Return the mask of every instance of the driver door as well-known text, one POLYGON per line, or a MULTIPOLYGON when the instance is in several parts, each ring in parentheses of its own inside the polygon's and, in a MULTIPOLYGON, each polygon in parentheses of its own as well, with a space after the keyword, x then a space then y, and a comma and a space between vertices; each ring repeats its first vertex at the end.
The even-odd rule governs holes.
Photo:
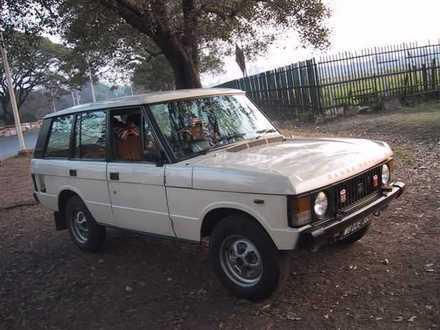
POLYGON ((143 232, 167 236, 174 236, 168 212, 164 182, 164 166, 156 166, 160 148, 150 123, 141 107, 136 109, 110 110, 111 159, 108 164, 107 177, 114 223, 118 227, 143 232))

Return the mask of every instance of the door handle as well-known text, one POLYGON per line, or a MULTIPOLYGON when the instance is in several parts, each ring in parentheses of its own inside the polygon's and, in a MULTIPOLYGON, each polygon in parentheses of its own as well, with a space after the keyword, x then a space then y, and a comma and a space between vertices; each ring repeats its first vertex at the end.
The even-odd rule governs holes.
POLYGON ((119 180, 119 173, 117 172, 110 172, 110 179, 113 180, 119 180))
POLYGON ((77 175, 77 170, 75 169, 69 169, 69 175, 73 177, 76 177, 77 175))

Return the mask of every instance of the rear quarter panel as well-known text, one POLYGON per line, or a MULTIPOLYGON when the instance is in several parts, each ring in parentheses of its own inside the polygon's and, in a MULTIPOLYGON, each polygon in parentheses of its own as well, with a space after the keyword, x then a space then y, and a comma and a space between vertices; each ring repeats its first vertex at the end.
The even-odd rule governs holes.
POLYGON ((36 175, 39 192, 37 194, 40 201, 44 206, 54 211, 58 211, 58 199, 61 192, 65 190, 69 190, 75 192, 84 202, 89 210, 97 221, 103 223, 111 223, 112 216, 111 211, 111 206, 109 200, 109 193, 106 178, 106 162, 61 160, 53 159, 33 159, 31 165, 32 169, 32 173, 36 175), (46 186, 46 192, 41 192, 41 187, 39 184, 38 176, 42 177, 46 186), (77 173, 76 177, 69 176, 69 169, 76 169, 77 173))

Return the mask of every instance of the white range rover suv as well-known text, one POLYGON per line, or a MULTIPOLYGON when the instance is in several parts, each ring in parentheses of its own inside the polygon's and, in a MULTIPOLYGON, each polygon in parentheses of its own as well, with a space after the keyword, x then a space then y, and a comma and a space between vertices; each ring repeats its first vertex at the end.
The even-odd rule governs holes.
POLYGON ((114 227, 171 238, 201 242, 209 241, 209 257, 215 272, 226 287, 239 297, 255 300, 265 299, 276 289, 288 271, 288 252, 300 248, 316 248, 332 242, 353 243, 367 233, 370 222, 368 215, 377 214, 404 191, 404 183, 392 181, 393 153, 385 142, 356 139, 337 139, 285 138, 241 91, 228 89, 193 89, 148 94, 77 106, 45 116, 31 163, 35 199, 54 211, 56 229, 68 229, 73 240, 82 250, 97 251, 103 243, 107 227, 114 227))

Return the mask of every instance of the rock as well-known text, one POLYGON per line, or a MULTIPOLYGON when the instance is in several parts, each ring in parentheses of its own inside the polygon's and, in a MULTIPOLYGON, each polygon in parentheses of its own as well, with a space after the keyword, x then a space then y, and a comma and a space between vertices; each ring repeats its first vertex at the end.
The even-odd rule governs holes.
POLYGON ((416 316, 411 316, 408 320, 408 322, 414 322, 416 318, 416 316))
POLYGON ((393 322, 402 322, 404 318, 402 317, 404 316, 400 316, 396 317, 394 320, 393 318, 393 322))
POLYGON ((360 106, 360 108, 359 106, 357 110, 358 112, 358 113, 362 114, 367 113, 372 111, 371 107, 369 106, 360 106))
POLYGON ((202 288, 198 290, 197 293, 199 295, 205 295, 207 292, 207 290, 203 288, 202 288))
POLYGON ((133 290, 133 288, 127 285, 125 288, 125 291, 128 292, 132 292, 133 290))
POLYGON ((424 266, 425 270, 425 272, 434 272, 434 267, 433 269, 434 264, 433 263, 429 263, 424 266))
POLYGON ((390 262, 386 257, 382 262, 384 265, 388 265, 390 262))
POLYGON ((302 320, 302 318, 297 316, 293 313, 292 312, 288 312, 286 318, 289 320, 294 321, 298 321, 302 320))

